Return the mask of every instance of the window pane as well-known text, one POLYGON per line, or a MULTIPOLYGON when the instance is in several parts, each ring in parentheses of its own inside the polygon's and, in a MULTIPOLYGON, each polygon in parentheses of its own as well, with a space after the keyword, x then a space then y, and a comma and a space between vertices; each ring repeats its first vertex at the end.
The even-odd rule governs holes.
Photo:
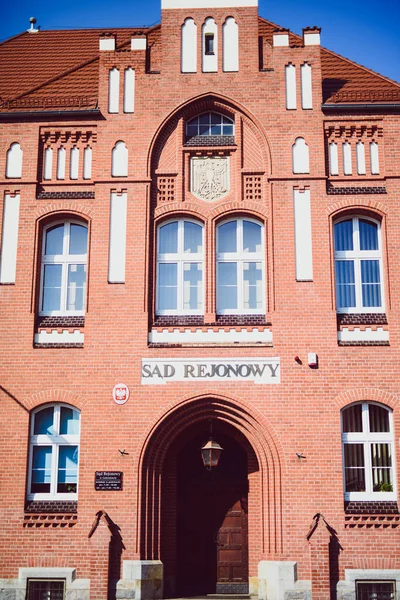
POLYGON ((369 221, 359 220, 360 247, 361 250, 378 250, 378 229, 377 225, 369 221))
POLYGON ((361 263, 362 298, 363 303, 363 307, 381 307, 381 294, 380 277, 379 260, 362 260, 361 263))
POLYGON ((202 227, 197 224, 189 222, 184 222, 184 253, 202 253, 202 227))
POLYGON ((255 223, 248 221, 243 221, 243 252, 260 252, 262 248, 261 243, 261 226, 255 223))
POLYGON ((51 228, 47 230, 46 236, 45 249, 45 255, 59 255, 63 254, 63 245, 64 229, 64 225, 62 224, 51 228))
POLYGON ((211 135, 211 127, 210 125, 206 125, 200 124, 199 127, 199 133, 200 135, 204 135, 206 136, 211 135))
POLYGON ((389 411, 386 409, 379 406, 373 404, 369 404, 369 424, 370 432, 377 433, 386 432, 390 432, 389 417, 389 411))
POLYGON ((173 310, 177 309, 177 263, 160 263, 159 266, 158 289, 158 310, 173 310))
POLYGON ((183 308, 187 310, 194 310, 202 308, 203 291, 202 282, 202 263, 184 263, 184 289, 183 308))
POLYGON ((357 600, 394 600, 395 596, 394 589, 394 582, 357 582, 357 600))
POLYGON ((199 124, 204 124, 208 125, 210 122, 210 113, 204 113, 198 117, 198 120, 199 124))
POLYGON ((76 493, 77 489, 78 458, 78 446, 59 446, 59 453, 58 475, 57 492, 59 493, 76 493))
POLYGON ((353 227, 352 220, 348 220, 337 223, 334 227, 334 243, 336 252, 340 251, 344 251, 353 250, 353 227))
POLYGON ((68 271, 67 310, 75 310, 79 311, 84 310, 86 285, 86 265, 68 265, 68 271))
POLYGON ((33 431, 34 435, 54 435, 54 407, 48 407, 37 412, 34 416, 34 429, 33 431))
POLYGON ((221 124, 222 120, 222 115, 215 113, 211 113, 210 117, 211 119, 211 124, 221 124))
POLYGON ((362 404, 358 404, 349 407, 343 411, 343 432, 362 432, 362 404))
POLYGON ((355 286, 354 261, 335 261, 336 275, 336 292, 337 308, 356 307, 355 292, 355 286))
POLYGON ((33 446, 32 467, 32 472, 31 493, 50 493, 51 474, 52 452, 52 446, 33 446))
POLYGON ((88 231, 86 227, 79 225, 75 224, 71 224, 70 229, 70 241, 69 254, 75 255, 78 254, 87 254, 87 237, 88 231))
POLYGON ((218 247, 217 252, 220 253, 233 252, 237 252, 237 221, 231 221, 222 225, 218 229, 218 247))
POLYGON ((177 253, 178 249, 178 222, 176 221, 160 227, 159 232, 159 254, 173 253, 177 253))
POLYGON ((217 300, 218 310, 234 309, 238 309, 237 296, 237 265, 236 261, 231 263, 218 263, 218 296, 217 300))
POLYGON ((61 309, 60 302, 61 304, 61 287, 62 265, 58 264, 44 265, 44 277, 43 290, 42 311, 52 311, 61 309))
POLYGON ((233 134, 233 125, 231 124, 227 125, 223 125, 223 135, 230 136, 234 135, 233 134))
POLYGON ((364 456, 364 448, 363 444, 344 444, 344 451, 345 475, 345 486, 346 492, 350 492, 354 491, 358 492, 365 491, 365 479, 364 456))
POLYGON ((79 434, 79 420, 80 416, 79 412, 71 408, 61 407, 60 424, 60 435, 79 434))
POLYGON ((64 581, 59 581, 55 580, 51 581, 37 580, 29 580, 28 585, 27 600, 64 600, 64 581))
POLYGON ((244 286, 243 293, 244 297, 243 300, 245 309, 262 309, 262 267, 261 263, 251 262, 243 263, 243 270, 244 286))
POLYGON ((222 130, 221 125, 222 124, 214 124, 213 126, 212 124, 210 131, 211 131, 211 135, 221 135, 222 130))
POLYGON ((197 135, 198 135, 198 124, 196 123, 192 123, 187 125, 187 137, 193 137, 197 135))
POLYGON ((393 491, 392 472, 391 465, 392 467, 391 444, 385 444, 373 443, 371 446, 371 461, 372 467, 373 489, 374 492, 389 492, 393 491))

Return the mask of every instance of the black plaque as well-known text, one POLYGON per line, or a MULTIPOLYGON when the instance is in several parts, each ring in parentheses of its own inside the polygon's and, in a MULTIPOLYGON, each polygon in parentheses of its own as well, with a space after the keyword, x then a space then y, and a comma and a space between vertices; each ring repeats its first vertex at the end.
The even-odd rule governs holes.
POLYGON ((123 488, 123 473, 119 471, 95 471, 95 491, 121 491, 123 488))

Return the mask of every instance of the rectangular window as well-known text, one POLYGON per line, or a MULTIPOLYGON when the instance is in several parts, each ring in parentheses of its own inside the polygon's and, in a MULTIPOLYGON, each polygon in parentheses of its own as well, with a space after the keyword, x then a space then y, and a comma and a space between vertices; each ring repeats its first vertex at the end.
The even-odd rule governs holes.
POLYGON ((395 586, 394 582, 385 582, 379 581, 371 582, 373 581, 363 582, 356 582, 356 600, 395 600, 395 586))
POLYGON ((65 580, 52 580, 30 579, 27 583, 27 600, 64 600, 65 596, 65 580))
POLYGON ((214 49, 214 34, 212 33, 208 33, 206 34, 205 35, 205 54, 208 55, 213 55, 215 54, 214 49))

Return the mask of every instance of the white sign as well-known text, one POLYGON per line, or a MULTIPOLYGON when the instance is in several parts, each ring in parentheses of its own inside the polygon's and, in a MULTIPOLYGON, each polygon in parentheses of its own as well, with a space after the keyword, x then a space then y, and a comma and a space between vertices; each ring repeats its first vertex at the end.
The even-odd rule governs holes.
POLYGON ((113 399, 115 403, 121 405, 125 404, 128 400, 130 394, 128 386, 122 383, 121 383, 114 385, 113 392, 113 399))
POLYGON ((180 359, 142 359, 142 365, 141 384, 164 384, 170 381, 187 381, 191 382, 222 381, 251 381, 257 384, 280 384, 280 358, 242 358, 238 359, 226 358, 180 359))

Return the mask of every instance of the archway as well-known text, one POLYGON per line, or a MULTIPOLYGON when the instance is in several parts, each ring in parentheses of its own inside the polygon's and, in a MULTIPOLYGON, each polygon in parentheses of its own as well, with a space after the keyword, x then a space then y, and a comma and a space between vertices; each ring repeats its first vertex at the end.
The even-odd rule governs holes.
POLYGON ((269 427, 262 415, 240 402, 214 396, 206 396, 181 402, 160 418, 149 433, 145 442, 139 466, 141 470, 140 509, 138 525, 140 559, 145 560, 161 560, 164 566, 164 594, 166 598, 174 594, 243 593, 248 590, 249 576, 256 577, 259 560, 276 558, 282 551, 281 478, 279 454, 269 427), (207 473, 201 463, 200 448, 208 439, 210 419, 219 442, 224 448, 220 471, 207 473), (247 519, 250 533, 247 555, 247 519), (194 531, 198 544, 190 541, 194 531), (231 526, 238 531, 227 532, 231 526), (199 551, 203 555, 199 563, 199 551), (248 483, 250 491, 247 497, 248 483))

